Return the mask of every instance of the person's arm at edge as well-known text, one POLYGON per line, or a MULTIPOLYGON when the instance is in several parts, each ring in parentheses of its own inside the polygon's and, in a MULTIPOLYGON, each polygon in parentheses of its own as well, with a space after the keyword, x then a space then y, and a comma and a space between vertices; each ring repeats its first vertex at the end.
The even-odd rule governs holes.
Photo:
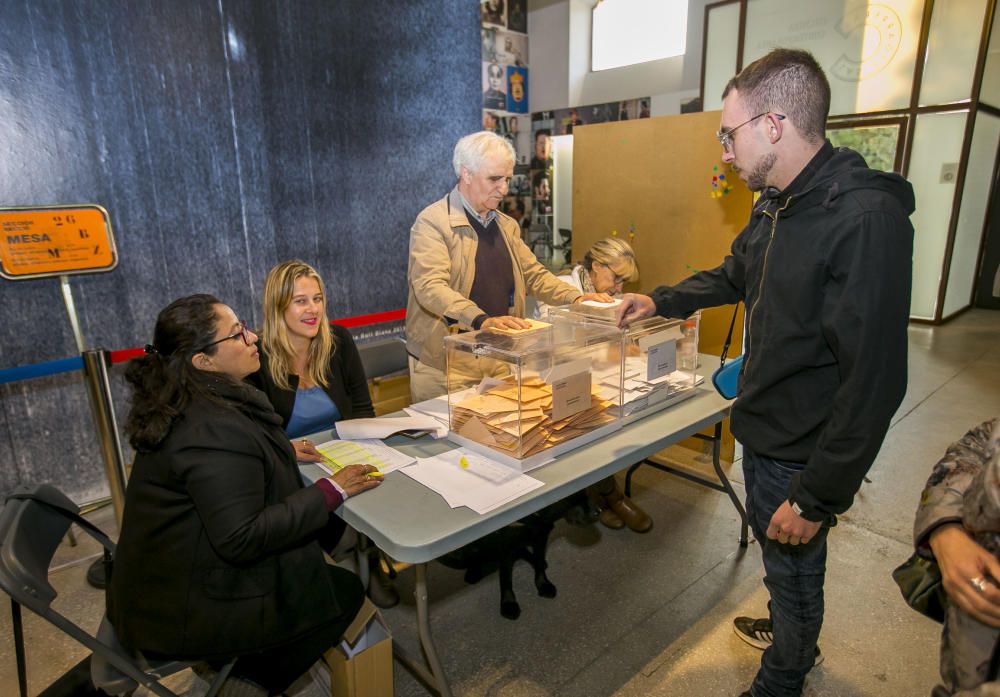
POLYGON ((934 467, 922 493, 914 523, 914 543, 918 553, 925 557, 933 556, 938 562, 942 575, 942 583, 950 598, 965 611, 980 621, 995 627, 1000 626, 1000 591, 996 587, 995 581, 1000 578, 1000 566, 994 556, 977 543, 961 524, 961 514, 964 494, 976 478, 977 470, 970 463, 986 466, 989 456, 989 443, 993 431, 1000 418, 994 418, 970 430, 958 441, 949 446, 945 454, 934 467), (971 578, 982 577, 988 580, 984 591, 979 591, 970 584, 971 578))

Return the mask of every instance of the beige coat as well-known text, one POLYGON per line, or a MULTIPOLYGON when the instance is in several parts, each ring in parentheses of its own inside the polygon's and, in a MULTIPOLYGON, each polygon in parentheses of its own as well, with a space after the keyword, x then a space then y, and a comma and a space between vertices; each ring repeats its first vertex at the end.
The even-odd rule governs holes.
MULTIPOLYGON (((418 216, 410 231, 406 328, 407 351, 424 364, 443 371, 445 367, 443 339, 449 332, 448 318, 454 321, 453 326, 458 329, 470 329, 473 321, 485 312, 469 299, 476 271, 475 265, 478 237, 467 218, 460 194, 455 187, 449 195, 425 208, 418 216)), ((497 220, 512 259, 514 283, 514 302, 510 315, 524 318, 526 297, 529 293, 550 304, 569 304, 581 296, 580 291, 561 281, 541 264, 521 239, 519 226, 514 219, 498 211, 497 220)))

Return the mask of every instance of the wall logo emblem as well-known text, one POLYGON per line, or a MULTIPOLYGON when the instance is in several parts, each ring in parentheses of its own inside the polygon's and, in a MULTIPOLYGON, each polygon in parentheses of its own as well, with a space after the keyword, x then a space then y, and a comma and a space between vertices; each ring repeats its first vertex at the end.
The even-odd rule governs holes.
POLYGON ((853 56, 842 53, 830 70, 836 78, 849 82, 861 82, 879 73, 891 63, 901 44, 903 29, 899 16, 894 9, 885 5, 873 4, 852 13, 847 14, 835 29, 846 39, 857 45, 861 56, 853 56))

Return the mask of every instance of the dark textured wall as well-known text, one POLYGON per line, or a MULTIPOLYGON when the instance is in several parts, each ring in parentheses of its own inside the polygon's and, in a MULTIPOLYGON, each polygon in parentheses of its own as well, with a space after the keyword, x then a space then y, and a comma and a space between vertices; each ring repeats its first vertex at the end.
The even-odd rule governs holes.
MULTIPOLYGON (((117 349, 147 343, 157 311, 175 297, 201 291, 215 293, 251 324, 259 325, 261 288, 266 271, 277 261, 298 256, 316 265, 327 282, 331 317, 403 308, 408 230, 417 212, 452 186, 450 158, 454 140, 480 126, 479 7, 468 0, 405 2, 385 0, 0 0, 0 206, 95 202, 110 210, 121 262, 113 273, 71 278, 86 345, 117 349)), ((0 386, 0 492, 22 482, 55 481, 80 500, 99 494, 106 488, 85 392, 79 374, 0 386)), ((0 281, 0 369, 69 356, 77 352, 57 280, 0 281)), ((120 419, 127 408, 118 368, 113 375, 120 419)))

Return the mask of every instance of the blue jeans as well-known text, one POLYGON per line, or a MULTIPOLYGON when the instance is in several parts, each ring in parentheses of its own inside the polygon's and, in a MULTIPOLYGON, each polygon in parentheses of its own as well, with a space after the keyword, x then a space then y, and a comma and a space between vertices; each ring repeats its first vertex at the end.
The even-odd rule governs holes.
POLYGON ((764 582, 770 594, 769 610, 773 624, 773 644, 764 651, 760 668, 751 688, 754 697, 799 697, 805 677, 813 665, 815 647, 822 624, 824 608, 823 587, 825 574, 827 527, 823 527, 806 545, 787 545, 767 538, 766 533, 772 515, 787 498, 792 477, 804 468, 804 464, 777 460, 762 456, 745 449, 743 461, 747 499, 746 508, 751 528, 761 548, 765 573, 764 582))

